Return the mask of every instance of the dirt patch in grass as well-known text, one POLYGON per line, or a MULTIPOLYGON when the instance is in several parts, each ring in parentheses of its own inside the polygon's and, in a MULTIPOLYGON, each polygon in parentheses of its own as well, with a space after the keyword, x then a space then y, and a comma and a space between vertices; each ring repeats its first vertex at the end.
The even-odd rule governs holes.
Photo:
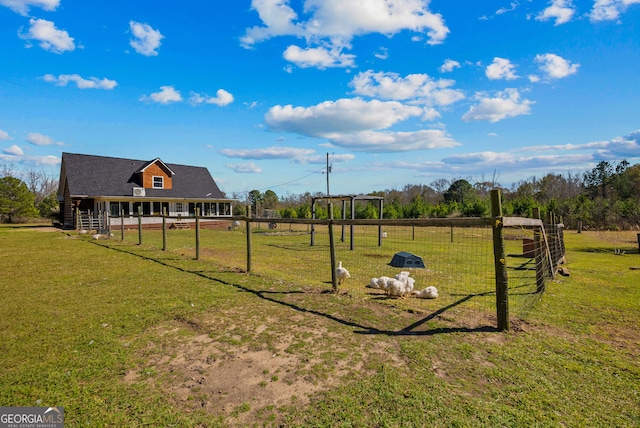
POLYGON ((303 313, 275 308, 260 315, 243 312, 240 307, 203 315, 196 320, 176 319, 153 330, 152 339, 140 357, 140 365, 126 375, 125 382, 146 382, 169 392, 178 407, 187 411, 203 411, 214 416, 224 416, 229 424, 240 425, 261 420, 264 422, 278 420, 278 408, 289 406, 307 406, 314 393, 332 388, 345 380, 368 375, 371 361, 380 361, 400 367, 405 363, 397 354, 397 345, 391 340, 380 338, 367 340, 338 332, 329 320, 303 313))
MULTIPOLYGON (((296 292, 261 291, 264 300, 254 301, 248 306, 238 303, 189 318, 179 317, 154 329, 147 345, 139 357, 140 364, 126 375, 125 382, 145 382, 167 392, 178 408, 188 412, 202 411, 213 416, 223 416, 230 425, 277 423, 288 406, 308 406, 315 394, 372 375, 383 365, 409 371, 411 362, 402 350, 404 341, 429 341, 433 335, 461 332, 478 332, 477 340, 501 344, 509 338, 495 330, 495 316, 477 311, 460 311, 455 314, 407 310, 344 293, 335 294, 304 287, 296 292)), ((448 376, 447 365, 435 359, 431 362, 433 372, 445 381, 448 376)), ((521 331, 526 328, 524 323, 516 323, 514 330, 521 331)))

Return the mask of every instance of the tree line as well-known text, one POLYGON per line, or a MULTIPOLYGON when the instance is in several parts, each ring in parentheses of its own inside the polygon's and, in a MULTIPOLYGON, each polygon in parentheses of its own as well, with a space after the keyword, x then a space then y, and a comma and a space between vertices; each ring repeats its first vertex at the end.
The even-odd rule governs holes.
MULTIPOLYGON (((567 228, 577 228, 579 223, 585 228, 618 230, 636 228, 640 226, 640 164, 631 165, 624 160, 617 163, 601 161, 592 169, 580 174, 548 174, 540 178, 534 176, 515 183, 509 188, 501 187, 495 177, 487 181, 461 178, 449 180, 441 178, 427 185, 423 184, 407 184, 401 189, 390 189, 372 192, 368 195, 383 198, 383 217, 389 219, 455 217, 478 217, 490 215, 490 190, 499 188, 503 196, 503 214, 509 216, 531 217, 534 208, 539 208, 543 216, 553 213, 564 222, 567 228)), ((14 223, 31 221, 36 218, 57 219, 59 211, 57 197, 58 181, 38 170, 29 170, 18 174, 5 165, 0 167, 0 221, 14 223)), ((326 197, 322 192, 280 196, 271 190, 264 191, 253 190, 245 196, 234 194, 230 197, 238 200, 234 208, 234 213, 243 214, 247 205, 254 216, 264 216, 265 212, 284 218, 312 218, 312 198, 326 197)), ((378 201, 357 201, 354 207, 355 217, 359 219, 379 218, 378 201)), ((319 203, 316 207, 316 218, 328 218, 327 204, 319 203)), ((341 204, 333 204, 333 218, 342 218, 341 204)))
MULTIPOLYGON (((539 208, 543 217, 550 213, 561 219, 567 228, 577 228, 579 223, 584 229, 602 229, 615 230, 638 229, 640 224, 640 164, 630 165, 627 160, 616 163, 600 161, 596 167, 581 174, 548 174, 539 178, 534 176, 515 183, 509 188, 502 187, 494 178, 488 181, 461 178, 449 180, 439 179, 429 184, 407 184, 401 189, 390 189, 372 192, 369 196, 383 197, 383 217, 389 219, 412 218, 466 217, 488 216, 490 212, 490 190, 501 189, 503 200, 503 213, 507 216, 532 217, 534 208, 539 208)), ((239 202, 234 209, 235 214, 244 212, 247 205, 254 216, 264 216, 264 210, 276 211, 281 218, 312 218, 312 198, 327 197, 322 192, 295 195, 279 196, 270 189, 263 193, 253 189, 246 198, 246 206, 239 202)), ((354 205, 355 219, 370 219, 379 217, 378 201, 357 201, 354 205)), ((328 205, 316 203, 316 218, 328 218, 328 205)), ((333 218, 342 218, 341 204, 333 204, 333 218)), ((234 194, 233 199, 245 200, 240 195, 234 194)))
POLYGON ((51 220, 58 218, 59 206, 57 199, 58 181, 42 171, 33 169, 18 173, 6 165, 1 165, 0 170, 0 222, 7 223, 23 223, 32 221, 37 218, 51 220))

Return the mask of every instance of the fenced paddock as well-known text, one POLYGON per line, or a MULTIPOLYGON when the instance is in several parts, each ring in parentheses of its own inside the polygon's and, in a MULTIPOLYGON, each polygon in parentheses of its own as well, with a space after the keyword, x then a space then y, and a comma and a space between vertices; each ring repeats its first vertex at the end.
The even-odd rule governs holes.
POLYGON ((564 253, 561 225, 552 222, 545 226, 540 219, 512 218, 499 216, 487 218, 468 218, 401 220, 289 219, 235 217, 240 226, 223 230, 141 230, 126 232, 126 240, 137 239, 145 245, 214 263, 223 269, 254 274, 274 279, 286 291, 336 291, 356 299, 365 299, 406 310, 429 314, 436 313, 451 320, 482 319, 497 324, 499 329, 509 329, 510 318, 523 316, 543 295, 546 281, 553 278, 564 253), (438 289, 438 299, 398 298, 388 296, 381 290, 366 288, 372 277, 393 276, 403 270, 408 270, 414 279, 416 292, 432 285, 438 289), (390 263, 396 252, 407 252, 421 257, 426 267, 412 269, 393 267, 390 263), (339 261, 349 270, 351 277, 339 285, 332 274, 339 261))

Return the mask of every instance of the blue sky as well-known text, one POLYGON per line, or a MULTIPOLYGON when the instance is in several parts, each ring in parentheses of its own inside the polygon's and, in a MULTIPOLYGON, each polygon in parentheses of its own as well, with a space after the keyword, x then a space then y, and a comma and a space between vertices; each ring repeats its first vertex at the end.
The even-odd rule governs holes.
POLYGON ((331 194, 342 194, 401 188, 407 184, 429 184, 438 178, 497 182, 504 186, 549 173, 582 173, 602 161, 640 161, 640 0, 463 1, 443 0, 213 0, 157 1, 0 0, 0 163, 15 170, 42 168, 56 177, 62 152, 151 160, 207 167, 225 193, 238 196, 253 189, 274 191, 279 195, 326 192, 326 158, 329 153, 331 194))

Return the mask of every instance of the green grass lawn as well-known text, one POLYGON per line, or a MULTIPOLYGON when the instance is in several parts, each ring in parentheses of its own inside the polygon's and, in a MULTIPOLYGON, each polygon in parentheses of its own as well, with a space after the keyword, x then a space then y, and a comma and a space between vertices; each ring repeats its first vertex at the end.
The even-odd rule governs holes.
POLYGON ((254 274, 243 273, 244 233, 202 234, 207 246, 201 261, 195 261, 191 231, 171 231, 169 251, 161 252, 161 235, 148 233, 139 247, 136 233, 129 232, 125 240, 93 241, 74 232, 43 232, 27 227, 0 227, 1 293, 0 316, 0 403, 4 406, 64 406, 66 426, 566 426, 640 427, 640 358, 640 269, 636 233, 564 233, 571 276, 549 281, 545 295, 504 333, 495 331, 494 315, 480 304, 463 313, 448 308, 444 300, 424 301, 382 299, 364 290, 362 281, 389 261, 372 246, 362 261, 339 248, 339 256, 353 267, 355 279, 334 295, 324 269, 314 270, 305 266, 329 263, 325 251, 301 251, 309 235, 279 243, 262 234, 253 234, 259 258, 254 274), (311 254, 311 262, 287 269, 278 263, 280 251, 311 254), (267 252, 275 259, 265 263, 267 252))

